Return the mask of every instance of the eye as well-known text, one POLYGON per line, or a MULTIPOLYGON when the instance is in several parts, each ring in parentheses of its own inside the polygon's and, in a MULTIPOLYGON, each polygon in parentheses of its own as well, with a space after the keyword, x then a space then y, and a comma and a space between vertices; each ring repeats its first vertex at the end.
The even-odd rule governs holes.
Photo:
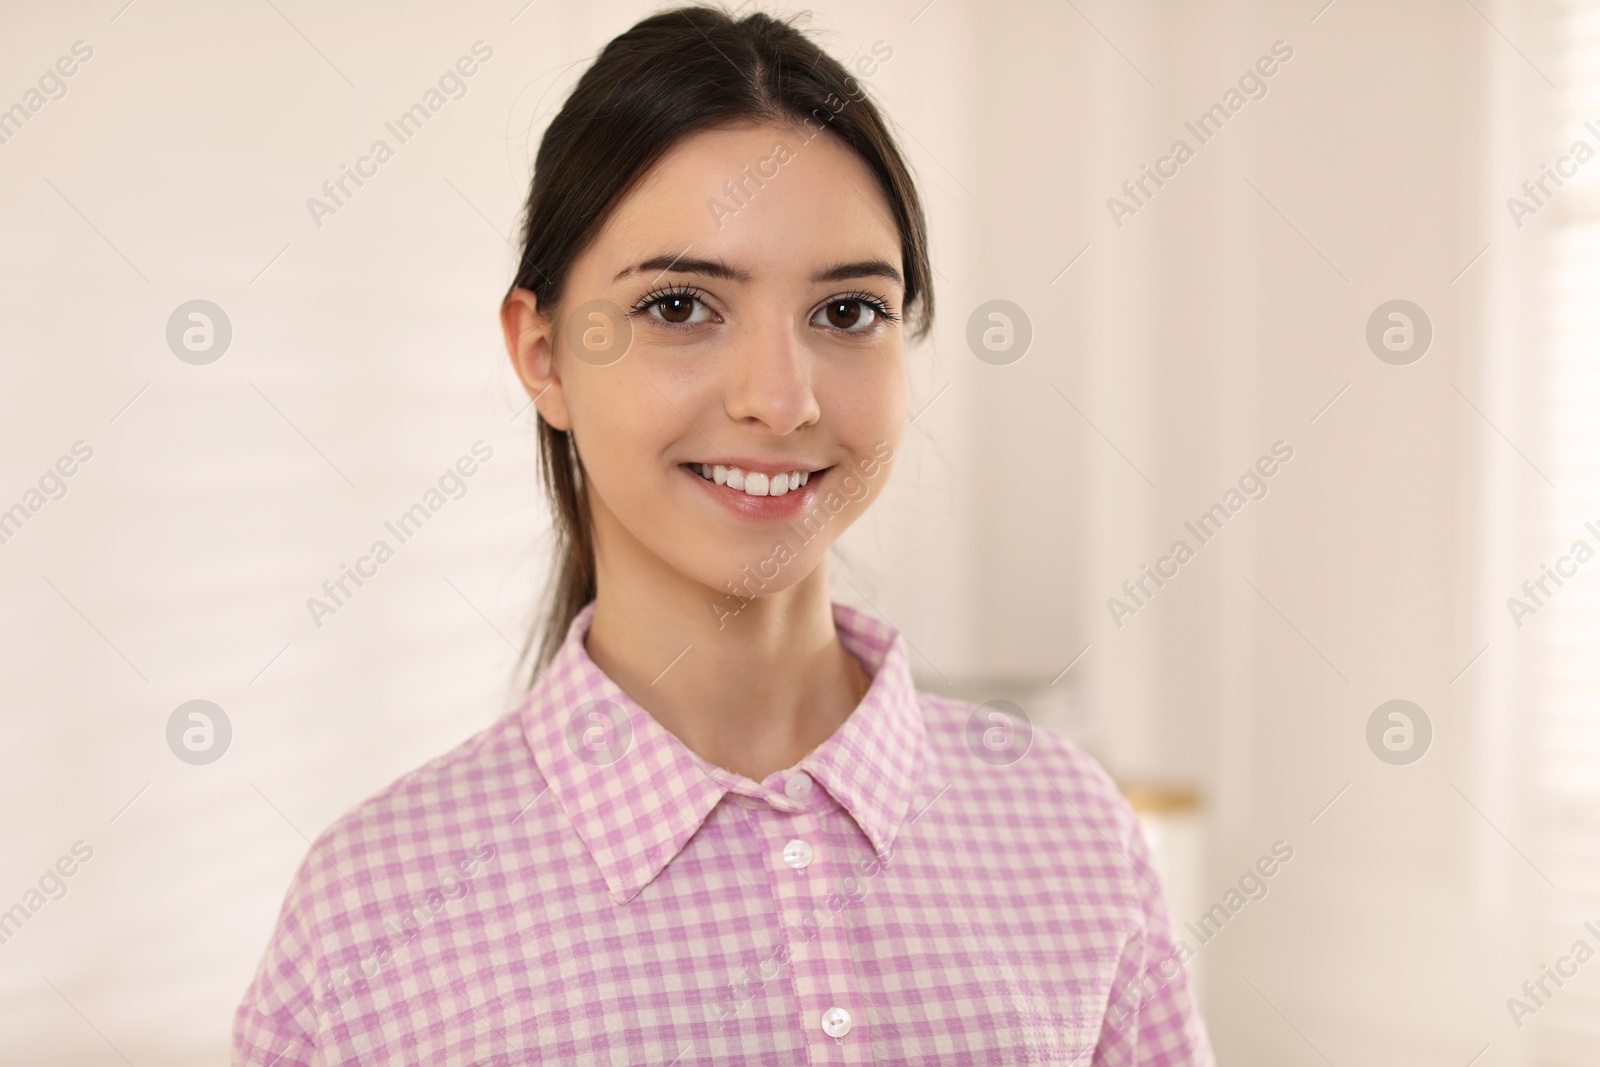
POLYGON ((895 317, 881 300, 866 294, 848 294, 828 299, 813 315, 811 321, 813 325, 823 326, 849 333, 860 333, 869 332, 883 323, 895 321, 895 317))
POLYGON ((672 290, 649 293, 634 307, 633 314, 644 312, 659 322, 673 326, 690 326, 709 321, 713 317, 710 309, 696 293, 685 290, 672 290))

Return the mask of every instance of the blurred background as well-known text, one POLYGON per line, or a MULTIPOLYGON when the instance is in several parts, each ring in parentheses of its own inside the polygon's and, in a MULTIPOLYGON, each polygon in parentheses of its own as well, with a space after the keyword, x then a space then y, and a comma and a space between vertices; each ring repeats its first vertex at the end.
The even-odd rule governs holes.
MULTIPOLYGON (((1600 299, 1600 3, 1487 0, 1215 0, 1206 4, 821 0, 804 23, 841 60, 891 53, 860 76, 896 126, 930 212, 939 320, 912 358, 912 426, 888 493, 837 550, 837 596, 880 613, 907 635, 923 687, 979 701, 1003 698, 1097 754, 1136 803, 1155 841, 1181 936, 1275 846, 1293 857, 1196 949, 1191 966, 1222 1064, 1552 1066, 1600 1063, 1600 966, 1574 948, 1600 949, 1600 299)), ((515 707, 520 649, 549 568, 548 520, 534 480, 532 412, 507 366, 496 323, 538 136, 596 49, 657 5, 611 0, 479 0, 447 5, 111 0, 0 5, 0 674, 0 910, 0 1061, 9 1064, 205 1064, 227 1059, 231 1020, 308 840, 362 799, 515 707), (478 442, 493 455, 338 611, 314 619, 306 606, 478 442), (465 55, 476 69, 404 143, 387 128, 465 55), (194 700, 211 702, 212 737, 182 738, 194 700), (367 176, 334 200, 323 189, 359 164, 367 176), (381 138, 393 157, 360 165, 381 138)))

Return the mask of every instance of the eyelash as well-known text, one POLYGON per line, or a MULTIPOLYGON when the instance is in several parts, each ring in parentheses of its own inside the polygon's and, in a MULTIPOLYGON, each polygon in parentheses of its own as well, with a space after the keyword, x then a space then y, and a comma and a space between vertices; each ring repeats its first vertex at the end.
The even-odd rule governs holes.
POLYGON ((824 307, 828 304, 838 301, 857 301, 872 309, 876 315, 880 317, 887 323, 894 323, 899 321, 899 317, 884 299, 868 292, 860 290, 832 296, 820 306, 824 307))
MULTIPOLYGON (((702 291, 692 287, 677 285, 654 288, 645 294, 632 308, 629 313, 630 317, 648 312, 651 307, 669 298, 678 297, 695 299, 705 303, 705 295, 702 291)), ((683 326, 688 324, 675 324, 662 321, 659 325, 674 326, 683 326)))
MULTIPOLYGON (((706 293, 692 286, 673 285, 655 288, 645 294, 628 313, 630 317, 647 313, 651 307, 669 298, 688 298, 697 300, 706 305, 706 293)), ((865 291, 858 290, 831 296, 819 305, 819 309, 837 301, 857 301, 871 309, 875 315, 885 323, 891 324, 899 321, 899 317, 883 298, 865 291)), ((673 328, 687 328, 698 324, 672 323, 661 320, 656 324, 673 328)))

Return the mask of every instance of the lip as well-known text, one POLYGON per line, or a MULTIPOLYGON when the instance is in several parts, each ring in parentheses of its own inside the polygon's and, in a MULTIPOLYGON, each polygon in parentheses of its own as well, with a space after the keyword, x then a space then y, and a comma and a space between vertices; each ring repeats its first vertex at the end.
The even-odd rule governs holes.
MULTIPOLYGON (((695 470, 681 463, 676 469, 684 477, 692 479, 714 501, 738 517, 760 521, 783 521, 791 519, 812 508, 815 502, 819 484, 831 474, 833 467, 828 467, 812 471, 805 486, 790 491, 782 496, 753 496, 739 490, 733 490, 704 478, 695 470)), ((771 470, 806 469, 802 464, 792 467, 764 466, 765 461, 751 462, 747 468, 743 460, 724 458, 723 465, 758 471, 771 470)))

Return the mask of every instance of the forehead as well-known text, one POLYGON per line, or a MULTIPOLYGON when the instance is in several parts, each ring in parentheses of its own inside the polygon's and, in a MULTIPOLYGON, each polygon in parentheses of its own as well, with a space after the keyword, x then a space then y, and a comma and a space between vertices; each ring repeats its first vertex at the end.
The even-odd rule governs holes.
POLYGON ((879 257, 899 267, 899 238, 886 197, 865 162, 833 134, 789 125, 761 124, 703 131, 684 139, 669 151, 612 213, 592 248, 597 270, 616 269, 662 253, 721 259, 760 277, 810 275, 818 265, 879 257))

